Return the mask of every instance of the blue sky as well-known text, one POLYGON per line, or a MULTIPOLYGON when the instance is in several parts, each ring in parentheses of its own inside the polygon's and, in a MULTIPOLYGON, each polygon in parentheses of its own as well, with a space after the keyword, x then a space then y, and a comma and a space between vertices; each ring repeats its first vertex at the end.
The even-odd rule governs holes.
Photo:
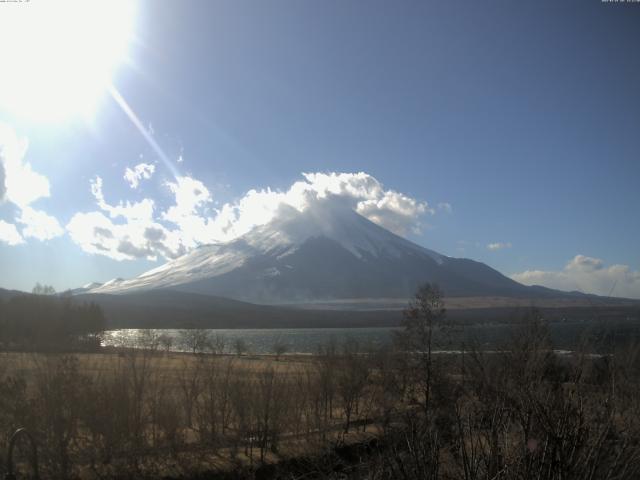
MULTIPOLYGON (((48 180, 48 194, 20 204, 6 197, 0 205, 5 241, 0 240, 1 288, 30 289, 38 280, 61 290, 94 281, 133 276, 204 240, 218 239, 215 234, 180 236, 195 222, 215 218, 227 203, 233 210, 232 220, 242 221, 240 203, 250 189, 286 192, 298 181, 316 187, 301 173, 364 172, 375 191, 357 199, 376 203, 391 198, 406 202, 391 213, 406 223, 394 229, 418 243, 445 254, 474 258, 522 281, 556 287, 640 297, 640 134, 640 55, 640 5, 590 1, 384 2, 290 1, 139 2, 127 61, 115 68, 112 82, 167 158, 162 160, 114 100, 105 93, 89 119, 74 115, 54 122, 34 120, 14 111, 0 110, 0 123, 29 144, 21 163, 48 180), (167 248, 136 244, 119 260, 88 247, 78 231, 90 212, 99 212, 117 226, 131 222, 130 212, 120 216, 112 208, 152 200, 153 222, 166 228, 167 248), (31 231, 24 211, 44 212, 59 223, 46 232, 31 231), (136 189, 124 177, 125 171, 141 164, 153 165, 153 172, 139 175, 136 189), (178 199, 180 188, 194 187, 205 197, 178 199)), ((343 185, 355 186, 355 177, 343 177, 343 185)))

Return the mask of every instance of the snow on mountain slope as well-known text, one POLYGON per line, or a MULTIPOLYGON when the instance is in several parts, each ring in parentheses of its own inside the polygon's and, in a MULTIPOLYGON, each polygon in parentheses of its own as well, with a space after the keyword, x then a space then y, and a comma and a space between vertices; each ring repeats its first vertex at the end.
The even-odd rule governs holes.
POLYGON ((95 289, 102 286, 102 284, 98 282, 91 282, 81 286, 83 287, 73 289, 63 293, 69 293, 73 295, 79 295, 91 291, 89 290, 95 289))
POLYGON ((448 294, 457 295, 486 294, 514 294, 526 288, 483 264, 469 260, 451 258, 419 246, 373 223, 350 209, 320 204, 302 212, 288 207, 271 222, 229 242, 202 246, 181 257, 130 280, 115 279, 91 290, 90 293, 110 293, 117 294, 162 288, 168 288, 197 293, 204 293, 263 303, 342 298, 409 297, 423 281, 437 281, 448 294))

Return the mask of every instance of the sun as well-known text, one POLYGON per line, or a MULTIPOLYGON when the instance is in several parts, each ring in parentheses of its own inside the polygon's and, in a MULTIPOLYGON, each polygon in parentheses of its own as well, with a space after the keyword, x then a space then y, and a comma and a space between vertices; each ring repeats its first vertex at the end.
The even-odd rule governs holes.
POLYGON ((91 117, 94 113, 97 105, 107 90, 115 70, 125 57, 133 34, 135 14, 135 2, 125 0, 32 0, 28 2, 0 3, 0 109, 18 117, 40 122, 60 122, 76 116, 91 117))

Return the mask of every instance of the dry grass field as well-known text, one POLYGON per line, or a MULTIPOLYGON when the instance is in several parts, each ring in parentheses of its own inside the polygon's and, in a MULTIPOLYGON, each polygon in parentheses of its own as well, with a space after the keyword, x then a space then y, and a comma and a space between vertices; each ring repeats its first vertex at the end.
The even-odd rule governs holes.
MULTIPOLYGON (((372 414, 370 399, 365 402, 365 385, 362 381, 357 392, 343 391, 350 406, 345 410, 335 386, 337 357, 329 362, 313 355, 253 356, 171 353, 155 350, 115 349, 107 353, 51 354, 37 353, 0 353, 0 377, 3 381, 0 400, 7 407, 0 414, 1 425, 7 432, 23 425, 35 433, 40 449, 41 471, 51 478, 75 478, 189 476, 202 471, 235 471, 320 452, 328 445, 355 441, 375 428, 372 421, 360 422, 372 414), (344 426, 348 415, 351 426, 344 426)), ((343 389, 352 381, 344 377, 343 389)))
MULTIPOLYGON (((242 375, 259 373, 274 369, 283 374, 290 375, 299 375, 311 369, 317 360, 317 356, 286 354, 277 358, 273 355, 218 355, 196 354, 177 352, 163 352, 155 351, 148 359, 150 368, 154 373, 176 381, 184 370, 193 368, 205 358, 210 365, 220 367, 229 363, 233 364, 235 371, 242 375)), ((95 377, 113 375, 122 369, 130 355, 140 355, 135 351, 118 351, 117 348, 110 351, 91 353, 74 353, 73 356, 79 360, 79 373, 95 377)), ((22 374, 31 378, 42 364, 61 358, 65 354, 55 353, 48 354, 42 353, 0 352, 0 373, 5 375, 22 374)))

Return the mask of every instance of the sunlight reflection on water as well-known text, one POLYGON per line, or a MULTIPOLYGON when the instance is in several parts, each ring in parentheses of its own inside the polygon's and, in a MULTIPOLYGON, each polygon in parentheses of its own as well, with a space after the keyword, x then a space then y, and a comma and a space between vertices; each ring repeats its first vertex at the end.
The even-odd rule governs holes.
MULTIPOLYGON (((334 342, 339 345, 348 340, 356 340, 362 349, 377 348, 389 344, 392 339, 392 332, 398 328, 379 327, 377 328, 320 328, 298 329, 211 329, 207 330, 210 338, 214 343, 217 338, 224 338, 224 353, 234 353, 234 343, 240 338, 246 344, 248 352, 256 354, 266 354, 273 353, 275 344, 285 344, 287 353, 308 354, 316 353, 319 346, 334 342)), ((181 330, 169 329, 158 330, 132 329, 119 329, 105 332, 103 346, 139 348, 144 346, 150 332, 156 335, 167 335, 172 339, 171 351, 181 352, 190 351, 181 334, 181 330)))

